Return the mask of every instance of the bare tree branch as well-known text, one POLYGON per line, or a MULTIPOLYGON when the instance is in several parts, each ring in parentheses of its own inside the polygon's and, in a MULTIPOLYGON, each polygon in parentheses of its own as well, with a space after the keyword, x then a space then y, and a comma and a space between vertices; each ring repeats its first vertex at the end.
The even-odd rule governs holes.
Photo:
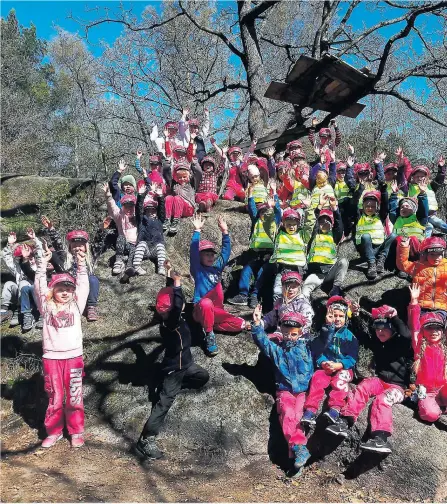
POLYGON ((279 3, 279 0, 266 0, 259 3, 248 12, 241 17, 240 22, 243 23, 250 23, 254 21, 258 18, 264 13, 279 3))
POLYGON ((359 5, 360 1, 361 0, 352 0, 344 16, 340 22, 338 27, 333 34, 332 37, 334 41, 330 44, 332 45, 336 42, 335 41, 340 35, 343 32, 347 22, 349 19, 354 9, 359 5))

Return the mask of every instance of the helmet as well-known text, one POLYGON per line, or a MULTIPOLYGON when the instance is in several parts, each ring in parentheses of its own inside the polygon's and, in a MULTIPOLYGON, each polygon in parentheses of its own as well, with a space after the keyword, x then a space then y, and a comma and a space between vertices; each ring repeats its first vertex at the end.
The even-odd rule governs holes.
POLYGON ((420 253, 425 252, 440 251, 442 252, 446 250, 446 243, 442 238, 438 237, 428 237, 430 238, 426 238, 421 242, 420 249, 420 253))
POLYGON ((384 167, 384 173, 385 173, 391 170, 396 171, 398 170, 398 168, 397 164, 393 163, 390 163, 384 167))
POLYGON ((199 245, 199 251, 210 250, 214 250, 212 251, 216 252, 216 247, 214 243, 208 240, 200 240, 199 245))
POLYGON ((74 241, 83 242, 85 243, 89 241, 89 236, 87 232, 80 230, 75 230, 68 232, 66 235, 66 240, 69 242, 74 241))
POLYGON ((338 171, 342 169, 346 170, 347 168, 347 164, 341 161, 339 161, 336 165, 336 170, 338 171))
POLYGON ((130 204, 131 204, 135 205, 137 200, 135 196, 126 194, 120 200, 121 205, 130 204))
POLYGON ((303 327, 307 325, 307 319, 301 313, 295 312, 283 312, 280 317, 280 325, 291 327, 303 327))
POLYGON ((381 202, 381 195, 380 191, 373 190, 365 192, 365 193, 362 200, 364 201, 368 199, 371 199, 376 200, 379 206, 381 202))
POLYGON ((369 163, 356 163, 354 166, 354 174, 357 176, 359 172, 368 171, 369 173, 373 172, 369 163))
POLYGON ((319 214, 318 216, 318 220, 319 219, 324 217, 330 220, 332 227, 334 224, 334 220, 333 211, 329 209, 322 209, 319 214))
POLYGON ((297 272, 293 271, 287 271, 282 274, 281 279, 281 283, 283 284, 289 282, 296 282, 300 284, 300 286, 303 282, 302 276, 297 272))
POLYGON ((211 156, 206 156, 202 158, 201 165, 202 167, 204 163, 207 162, 211 163, 215 168, 216 163, 215 159, 211 156))
POLYGON ((301 150, 294 150, 290 152, 289 156, 291 160, 298 159, 306 159, 306 154, 301 150))
POLYGON ((445 328, 445 321, 443 317, 440 313, 434 312, 429 312, 421 316, 420 323, 421 328, 432 326, 441 327, 441 328, 445 328))
POLYGON ((331 132, 330 128, 321 128, 319 132, 319 137, 322 138, 327 138, 331 137, 331 132))
POLYGON ((66 273, 62 273, 60 274, 55 274, 53 275, 51 280, 48 285, 48 288, 53 289, 56 285, 61 284, 68 284, 74 287, 76 286, 76 282, 75 280, 70 274, 66 273))
POLYGON ((410 173, 409 178, 410 179, 413 177, 416 172, 420 171, 424 172, 425 176, 428 177, 430 176, 430 172, 429 168, 423 165, 419 165, 419 166, 414 167, 410 173))
POLYGON ((156 306, 155 304, 156 311, 160 314, 164 314, 170 311, 172 307, 173 301, 174 292, 172 287, 164 287, 158 292, 156 300, 156 306))
POLYGON ((298 221, 298 227, 300 227, 303 225, 304 217, 304 213, 302 209, 298 209, 296 210, 289 208, 287 208, 283 213, 282 218, 282 222, 285 222, 286 220, 290 220, 292 219, 298 221))
POLYGON ((178 171, 183 170, 190 171, 190 165, 188 162, 184 161, 180 161, 174 164, 174 173, 178 171))
POLYGON ((286 171, 290 169, 291 167, 289 162, 287 161, 280 161, 280 162, 276 164, 276 170, 279 171, 279 170, 286 171))
POLYGON ((151 207, 154 208, 158 207, 158 201, 150 194, 148 194, 145 198, 143 204, 143 208, 151 207))
POLYGON ((178 130, 178 124, 177 122, 169 121, 165 124, 165 129, 173 129, 178 130))
POLYGON ((149 163, 152 164, 162 164, 162 163, 160 155, 153 155, 149 157, 149 163))
POLYGON ((289 153, 295 150, 299 150, 302 149, 302 143, 298 140, 293 140, 286 145, 286 148, 289 153))
POLYGON ((335 309, 339 309, 343 311, 348 312, 347 311, 349 307, 349 303, 344 297, 336 295, 329 298, 326 305, 326 308, 329 308, 331 306, 335 309))
POLYGON ((193 118, 188 121, 188 125, 190 126, 194 126, 199 127, 200 125, 199 120, 197 118, 193 118))
POLYGON ((235 153, 242 154, 242 149, 240 147, 236 146, 230 146, 228 150, 228 155, 235 153))
POLYGON ((173 149, 173 152, 178 155, 181 154, 185 155, 187 154, 187 150, 184 146, 177 144, 176 144, 173 149))

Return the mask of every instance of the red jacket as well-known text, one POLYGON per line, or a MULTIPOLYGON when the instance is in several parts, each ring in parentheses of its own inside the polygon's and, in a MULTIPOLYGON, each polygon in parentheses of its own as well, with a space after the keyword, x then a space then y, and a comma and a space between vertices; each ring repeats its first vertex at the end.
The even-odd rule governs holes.
POLYGON ((416 360, 421 357, 419 368, 416 378, 416 384, 420 384, 425 386, 428 392, 437 390, 447 383, 445 376, 446 357, 440 344, 433 345, 427 344, 424 353, 420 356, 421 347, 423 340, 420 330, 420 323, 421 309, 419 305, 414 305, 410 304, 408 307, 408 324, 412 334, 412 345, 416 360))

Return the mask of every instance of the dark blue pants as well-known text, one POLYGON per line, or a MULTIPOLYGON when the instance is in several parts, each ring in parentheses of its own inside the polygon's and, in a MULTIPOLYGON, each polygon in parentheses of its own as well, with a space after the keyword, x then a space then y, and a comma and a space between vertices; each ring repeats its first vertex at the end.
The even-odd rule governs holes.
POLYGON ((30 313, 37 309, 37 305, 34 294, 34 286, 29 286, 27 285, 22 287, 20 294, 21 314, 30 313))
POLYGON ((89 275, 89 292, 87 300, 87 307, 90 306, 97 306, 98 302, 99 294, 99 279, 94 275, 89 275))
POLYGON ((250 291, 250 286, 252 277, 256 278, 255 279, 254 288, 253 286, 252 294, 258 296, 259 279, 263 273, 263 269, 266 262, 262 259, 255 259, 248 262, 244 267, 241 273, 239 284, 239 293, 242 295, 248 296, 250 291))
POLYGON ((372 242, 371 235, 369 234, 363 234, 361 237, 361 242, 358 246, 357 244, 356 247, 361 257, 365 259, 369 262, 373 262, 377 257, 382 256, 386 259, 391 245, 397 235, 393 233, 386 238, 382 244, 378 245, 374 245, 372 242))

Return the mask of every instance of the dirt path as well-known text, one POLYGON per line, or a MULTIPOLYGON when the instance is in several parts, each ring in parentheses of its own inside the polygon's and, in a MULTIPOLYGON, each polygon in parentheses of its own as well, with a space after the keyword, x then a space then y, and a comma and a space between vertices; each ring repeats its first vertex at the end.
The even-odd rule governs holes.
POLYGON ((198 464, 186 456, 187 462, 178 458, 180 454, 173 454, 160 461, 143 464, 118 443, 110 443, 104 426, 104 436, 99 425, 93 426, 83 449, 72 450, 67 439, 62 440, 51 450, 41 450, 37 431, 24 423, 20 416, 13 412, 9 401, 2 400, 2 478, 1 502, 102 502, 106 501, 125 502, 290 502, 298 501, 317 502, 338 502, 389 501, 393 500, 384 496, 367 494, 354 482, 335 482, 333 476, 314 465, 297 481, 285 478, 284 473, 269 462, 267 458, 236 472, 198 464))

